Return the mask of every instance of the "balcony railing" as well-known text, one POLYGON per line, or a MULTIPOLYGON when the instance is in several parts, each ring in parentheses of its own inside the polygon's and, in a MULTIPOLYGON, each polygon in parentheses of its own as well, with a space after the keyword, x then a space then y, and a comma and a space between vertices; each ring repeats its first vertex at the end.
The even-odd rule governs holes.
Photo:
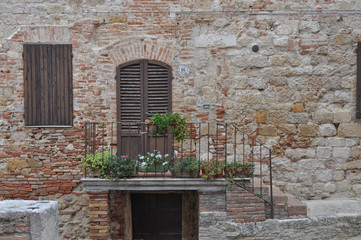
MULTIPOLYGON (((179 142, 175 141, 170 133, 153 135, 150 125, 142 122, 137 123, 131 122, 122 123, 108 122, 90 122, 85 124, 84 128, 85 132, 85 157, 97 154, 100 156, 124 156, 135 160, 135 170, 134 177, 171 177, 177 176, 166 168, 150 167, 143 168, 139 156, 146 156, 156 150, 163 156, 167 154, 171 164, 181 159, 188 158, 197 159, 199 166, 207 162, 214 162, 226 165, 230 163, 242 163, 244 166, 248 164, 252 166, 251 174, 247 176, 233 176, 232 181, 235 180, 238 185, 242 185, 242 178, 251 178, 251 186, 248 190, 252 191, 261 197, 264 192, 265 184, 270 185, 271 205, 272 203, 272 169, 271 149, 256 140, 255 136, 250 136, 241 131, 241 124, 220 122, 208 123, 188 123, 189 132, 188 138, 179 142)), ((226 167, 224 171, 224 175, 229 181, 230 170, 226 167)), ((182 170, 177 177, 184 177, 182 170)), ((197 177, 201 176, 199 170, 195 175, 197 177)), ((106 160, 102 158, 101 161, 106 160)))

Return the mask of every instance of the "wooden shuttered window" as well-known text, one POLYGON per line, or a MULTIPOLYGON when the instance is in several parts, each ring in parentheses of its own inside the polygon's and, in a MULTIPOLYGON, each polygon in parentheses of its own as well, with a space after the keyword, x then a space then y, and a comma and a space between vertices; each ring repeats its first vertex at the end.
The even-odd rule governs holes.
POLYGON ((358 42, 357 53, 357 77, 356 96, 356 116, 357 118, 361 118, 361 42, 358 42))
POLYGON ((72 69, 72 45, 66 44, 24 44, 23 56, 24 60, 24 95, 25 117, 25 126, 55 126, 72 125, 73 116, 72 69))
POLYGON ((157 113, 164 113, 167 111, 171 111, 171 70, 170 66, 156 61, 146 60, 137 60, 120 65, 117 69, 118 89, 118 121, 123 122, 124 128, 128 128, 127 122, 141 122, 157 113))

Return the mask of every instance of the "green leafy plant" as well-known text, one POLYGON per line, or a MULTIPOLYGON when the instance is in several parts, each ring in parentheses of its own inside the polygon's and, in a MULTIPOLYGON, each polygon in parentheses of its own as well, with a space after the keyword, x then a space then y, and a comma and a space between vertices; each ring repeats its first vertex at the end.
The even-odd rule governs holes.
POLYGON ((226 172, 226 179, 229 186, 234 184, 235 182, 235 178, 241 178, 252 177, 253 175, 254 168, 254 164, 249 162, 240 162, 234 161, 236 162, 229 162, 227 163, 225 168, 226 172))
POLYGON ((120 179, 125 179, 135 174, 135 171, 136 161, 131 159, 124 155, 119 156, 112 156, 105 159, 104 164, 104 168, 105 176, 109 179, 113 181, 116 181, 120 179))
POLYGON ((212 180, 218 176, 219 175, 223 174, 223 170, 225 169, 225 162, 223 161, 218 161, 214 159, 211 160, 207 162, 205 161, 201 162, 202 178, 210 180, 212 180))
POLYGON ((228 162, 226 166, 227 173, 228 175, 232 175, 235 177, 241 177, 239 178, 248 177, 252 177, 253 175, 254 167, 254 163, 248 162, 239 162, 235 161, 237 162, 228 162))
POLYGON ((200 166, 200 161, 193 157, 186 157, 184 158, 176 159, 171 165, 171 169, 175 176, 181 176, 181 177, 189 175, 191 177, 195 177, 199 176, 200 166))
POLYGON ((81 160, 84 170, 88 173, 94 173, 99 172, 101 176, 104 176, 105 172, 104 171, 104 160, 110 157, 111 155, 111 153, 106 151, 102 152, 97 152, 97 151, 93 154, 88 154, 84 157, 81 160))
POLYGON ((138 170, 141 172, 164 172, 168 171, 169 165, 172 159, 170 158, 168 154, 162 155, 159 151, 155 150, 153 150, 153 151, 149 153, 149 151, 145 156, 139 155, 138 156, 138 170))
POLYGON ((177 113, 168 112, 164 114, 161 114, 157 113, 149 120, 150 124, 151 124, 155 126, 155 130, 152 130, 152 134, 153 136, 157 134, 165 134, 170 131, 173 135, 175 140, 179 142, 185 139, 189 136, 189 129, 187 123, 188 122, 177 113))

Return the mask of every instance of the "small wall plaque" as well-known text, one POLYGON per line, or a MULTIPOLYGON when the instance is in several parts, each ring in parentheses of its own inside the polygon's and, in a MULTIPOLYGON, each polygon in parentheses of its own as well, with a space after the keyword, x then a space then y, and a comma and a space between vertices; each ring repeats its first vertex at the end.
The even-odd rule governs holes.
POLYGON ((210 109, 210 104, 203 104, 203 109, 210 109))
POLYGON ((180 74, 184 74, 189 73, 189 68, 186 66, 179 66, 178 71, 180 74))

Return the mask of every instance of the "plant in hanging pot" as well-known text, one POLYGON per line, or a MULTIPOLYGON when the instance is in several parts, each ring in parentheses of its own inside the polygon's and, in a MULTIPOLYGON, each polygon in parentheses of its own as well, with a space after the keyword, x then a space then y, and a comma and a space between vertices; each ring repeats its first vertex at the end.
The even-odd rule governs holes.
POLYGON ((85 171, 87 176, 92 177, 100 177, 104 176, 105 172, 104 171, 104 161, 109 158, 111 157, 111 153, 106 151, 100 152, 95 152, 87 155, 81 159, 81 162, 85 171))
MULTIPOLYGON (((150 119, 149 120, 149 129, 152 133, 153 137, 154 136, 158 134, 163 135, 169 132, 171 132, 175 140, 178 142, 188 138, 189 134, 189 129, 187 123, 188 122, 177 113, 169 112, 164 113, 166 114, 161 114, 157 113, 150 119)), ((146 123, 148 122, 146 119, 146 123)))
POLYGON ((177 159, 173 161, 170 168, 173 176, 176 177, 192 178, 199 177, 200 165, 200 161, 197 159, 193 157, 186 157, 178 159, 177 159))
POLYGON ((116 181, 121 179, 125 179, 135 175, 135 171, 136 161, 124 155, 119 156, 113 156, 106 159, 105 158, 104 167, 105 176, 109 179, 113 181, 116 181))
POLYGON ((212 180, 215 178, 219 178, 223 176, 223 172, 225 168, 225 163, 224 161, 220 161, 213 159, 209 161, 202 161, 200 167, 202 171, 202 178, 210 180, 212 180))
POLYGON ((171 159, 168 154, 162 155, 159 151, 155 150, 153 150, 153 151, 149 153, 149 151, 145 156, 139 155, 138 154, 137 164, 137 168, 139 172, 167 172, 169 169, 169 164, 171 160, 171 159))

